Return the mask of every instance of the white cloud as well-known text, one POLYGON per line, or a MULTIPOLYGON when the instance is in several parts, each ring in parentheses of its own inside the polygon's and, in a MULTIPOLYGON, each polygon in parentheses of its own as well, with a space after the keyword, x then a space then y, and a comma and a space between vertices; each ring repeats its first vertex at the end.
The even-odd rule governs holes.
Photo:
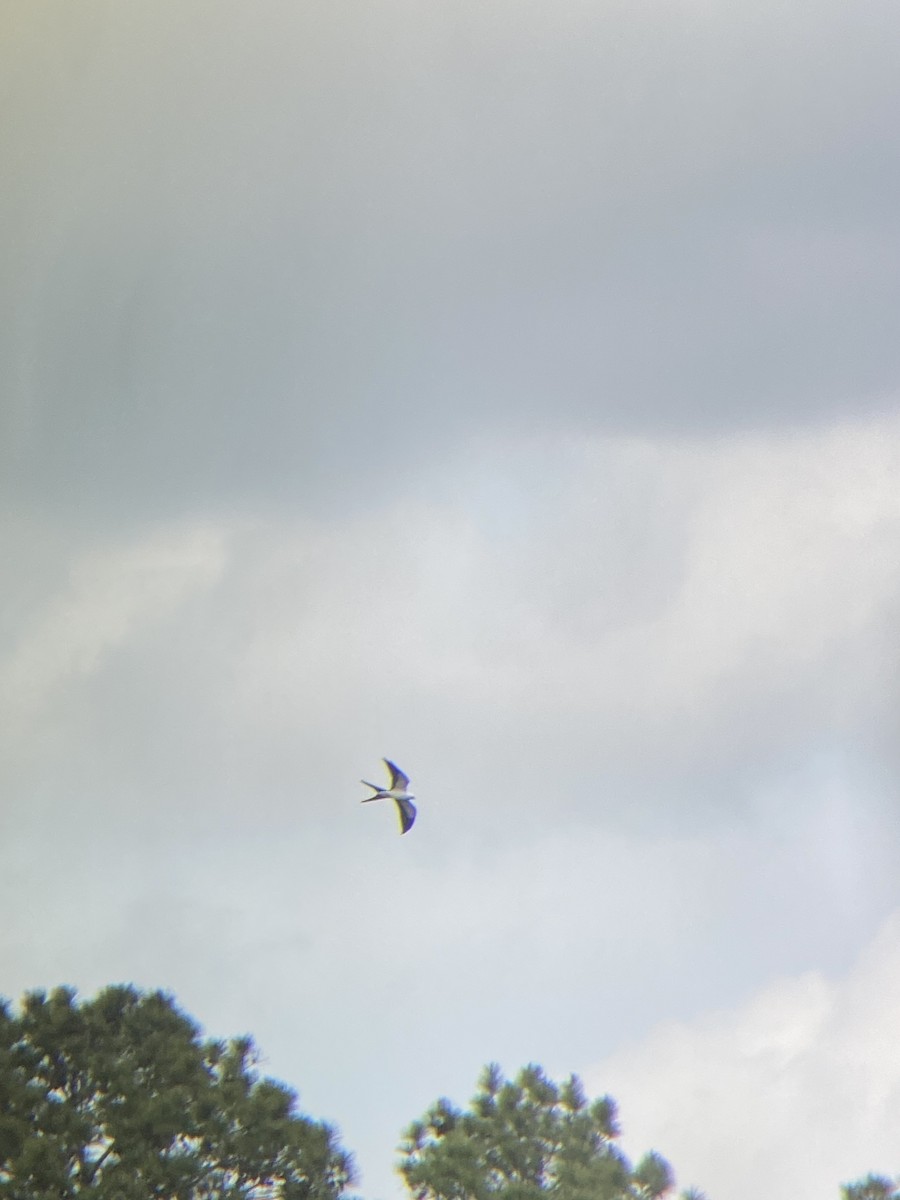
POLYGON ((32 729, 45 708, 70 683, 87 679, 96 672, 110 653, 153 623, 171 614, 188 596, 210 586, 221 573, 225 562, 224 534, 209 526, 189 526, 158 531, 126 546, 107 546, 77 555, 65 585, 38 609, 19 634, 7 657, 0 662, 0 723, 11 746, 32 729))
MULTIPOLYGON (((23 888, 38 851, 49 883, 5 937, 11 990, 67 976, 85 987, 119 977, 168 986, 216 1032, 251 1028, 280 1072, 303 1089, 313 1107, 347 1122, 348 1141, 375 1163, 406 1120, 444 1090, 464 1102, 481 1062, 498 1056, 510 1070, 532 1057, 558 1072, 574 1069, 665 1016, 732 1002, 771 977, 811 966, 840 971, 872 923, 896 904, 894 812, 882 812, 857 740, 892 711, 891 618, 898 600, 900 426, 886 419, 780 437, 484 443, 428 478, 429 493, 338 521, 291 518, 198 528, 181 526, 79 557, 68 582, 47 586, 2 670, 7 705, 29 703, 33 736, 52 742, 55 718, 78 723, 77 735, 30 763, 13 789, 4 879, 23 888), (421 818, 410 838, 397 837, 394 813, 360 803, 358 783, 386 752, 412 772, 421 818), (90 873, 66 923, 55 915, 71 857, 110 860, 116 870, 90 873), (332 1061, 335 1043, 348 1050, 339 1072, 332 1061)), ((820 1028, 822 982, 790 988, 777 1050, 759 1054, 788 1090, 783 1047, 820 1028)), ((686 1179, 713 1186, 669 1138, 644 1135, 614 1080, 600 1080, 623 1101, 623 1123, 637 1153, 654 1139, 686 1179)))
POLYGON ((555 764, 561 788, 573 788, 561 765, 575 756, 588 771, 691 773, 713 755, 723 771, 767 754, 803 756, 835 738, 861 739, 877 732, 894 687, 892 617, 900 599, 900 421, 885 418, 780 436, 644 440, 602 438, 500 446, 448 463, 429 504, 393 504, 337 526, 287 525, 260 530, 235 571, 243 628, 228 692, 237 719, 258 723, 267 735, 354 720, 374 743, 390 729, 406 743, 439 742, 427 729, 453 719, 471 752, 489 727, 494 757, 507 779, 518 763, 555 764))
POLYGON ((548 636, 538 640, 534 651, 545 656, 545 679, 562 694, 572 692, 573 676, 580 679, 574 694, 603 700, 624 690, 643 709, 671 716, 690 708, 703 708, 735 679, 740 688, 764 669, 766 686, 783 686, 878 619, 897 595, 900 576, 896 548, 900 540, 900 421, 884 419, 778 436, 682 439, 641 442, 610 439, 580 440, 569 452, 570 480, 537 553, 529 552, 512 584, 532 597, 536 618, 548 636))
POLYGON ((830 979, 815 971, 773 983, 735 1010, 718 1012, 692 1023, 663 1023, 639 1043, 617 1053, 586 1073, 593 1091, 610 1091, 619 1102, 626 1144, 656 1146, 672 1160, 682 1184, 695 1183, 716 1200, 755 1200, 761 1193, 774 1200, 818 1200, 838 1194, 838 1185, 870 1172, 900 1173, 897 1145, 897 1115, 900 1110, 900 915, 898 911, 882 928, 844 979, 830 979))

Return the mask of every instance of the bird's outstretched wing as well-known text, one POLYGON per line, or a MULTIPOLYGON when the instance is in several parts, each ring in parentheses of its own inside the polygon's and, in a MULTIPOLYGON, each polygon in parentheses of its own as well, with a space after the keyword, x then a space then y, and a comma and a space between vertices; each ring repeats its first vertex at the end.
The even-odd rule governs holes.
POLYGON ((394 763, 384 758, 383 760, 389 771, 391 776, 391 790, 397 789, 406 790, 409 784, 409 779, 394 763))
POLYGON ((397 799, 395 796, 401 827, 401 834, 405 834, 413 826, 416 815, 416 807, 408 799, 397 799))

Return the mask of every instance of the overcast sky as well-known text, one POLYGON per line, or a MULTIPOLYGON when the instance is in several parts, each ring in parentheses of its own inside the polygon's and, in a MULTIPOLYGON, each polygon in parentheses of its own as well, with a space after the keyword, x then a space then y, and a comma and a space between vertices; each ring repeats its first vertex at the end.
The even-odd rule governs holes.
POLYGON ((2 763, 0 994, 70 982, 87 995, 110 981, 169 989, 212 1035, 253 1034, 269 1072, 299 1090, 303 1110, 339 1125, 368 1200, 395 1200, 394 1149, 403 1128, 442 1093, 464 1103, 489 1059, 512 1073, 529 1060, 617 1097, 628 1153, 655 1148, 714 1200, 823 1200, 865 1171, 900 1172, 900 801, 900 392, 900 5, 873 3, 460 0, 0 1, 0 507, 0 748, 2 763), (385 754, 411 774, 420 817, 405 838, 387 805, 359 805, 385 754))

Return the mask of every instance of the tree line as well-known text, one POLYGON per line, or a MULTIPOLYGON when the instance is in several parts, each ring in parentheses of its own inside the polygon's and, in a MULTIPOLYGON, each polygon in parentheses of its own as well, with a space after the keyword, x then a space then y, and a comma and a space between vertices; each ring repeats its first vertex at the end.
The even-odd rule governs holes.
MULTIPOLYGON (((0 1000, 0 1200, 241 1200, 339 1200, 355 1183, 353 1160, 329 1125, 298 1112, 295 1092, 257 1071, 258 1055, 251 1038, 203 1039, 199 1026, 168 995, 117 984, 80 1003, 70 987, 27 993, 17 1011, 0 1000)), ((656 1200, 674 1194, 674 1172, 662 1156, 651 1150, 634 1165, 620 1148, 616 1105, 609 1096, 589 1101, 576 1075, 557 1085, 535 1064, 507 1080, 495 1064, 485 1068, 469 1106, 463 1110, 441 1098, 403 1133, 397 1168, 413 1200, 656 1200)), ((900 1186, 885 1177, 872 1175, 841 1188, 841 1200, 900 1200, 900 1186)), ((680 1200, 707 1200, 698 1189, 680 1192, 680 1200)))

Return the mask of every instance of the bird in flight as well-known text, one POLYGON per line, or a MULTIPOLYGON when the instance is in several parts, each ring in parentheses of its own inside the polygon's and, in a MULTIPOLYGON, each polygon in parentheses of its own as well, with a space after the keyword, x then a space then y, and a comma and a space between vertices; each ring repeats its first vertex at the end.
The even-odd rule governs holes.
POLYGON ((360 781, 366 786, 372 789, 375 794, 364 799, 363 803, 384 799, 393 799, 397 805, 401 828, 401 834, 407 833, 415 821, 416 809, 412 802, 414 796, 408 791, 409 779, 394 763, 387 759, 383 759, 391 776, 389 788, 383 788, 364 780, 360 781))

